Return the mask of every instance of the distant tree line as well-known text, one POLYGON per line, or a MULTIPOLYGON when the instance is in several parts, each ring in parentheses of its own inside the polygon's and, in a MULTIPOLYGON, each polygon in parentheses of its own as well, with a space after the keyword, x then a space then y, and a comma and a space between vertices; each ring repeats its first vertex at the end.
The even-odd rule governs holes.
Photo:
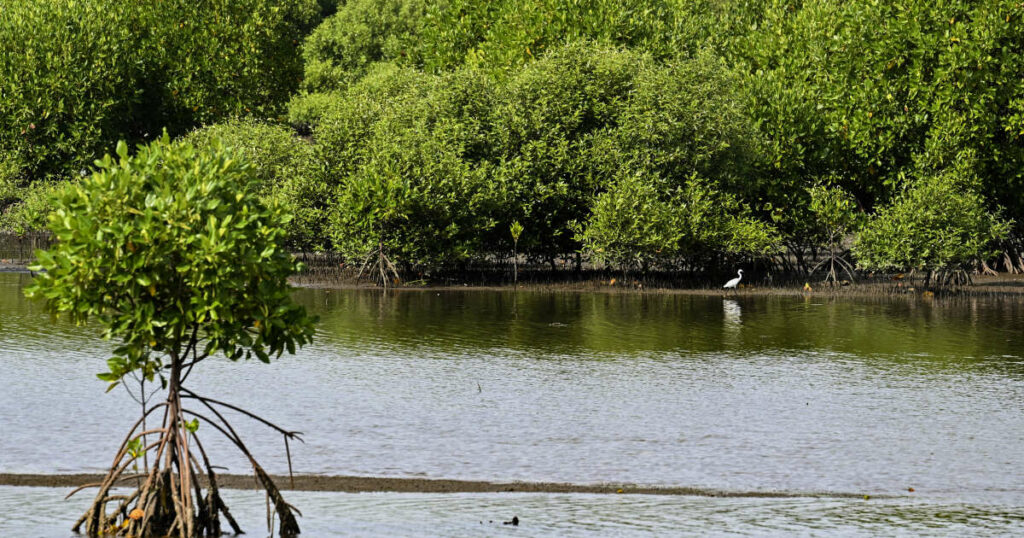
POLYGON ((483 260, 506 260, 515 252, 535 262, 582 260, 633 270, 700 271, 754 259, 769 260, 784 270, 837 280, 854 270, 920 270, 950 275, 983 267, 1024 272, 1024 7, 1012 0, 910 0, 893 2, 684 0, 240 0, 117 2, 110 0, 0 1, 0 227, 16 231, 41 228, 50 192, 77 175, 121 139, 138 143, 167 130, 198 141, 219 138, 244 152, 257 168, 252 187, 260 196, 291 209, 290 247, 302 251, 331 250, 354 262, 398 273, 457 267, 483 260))

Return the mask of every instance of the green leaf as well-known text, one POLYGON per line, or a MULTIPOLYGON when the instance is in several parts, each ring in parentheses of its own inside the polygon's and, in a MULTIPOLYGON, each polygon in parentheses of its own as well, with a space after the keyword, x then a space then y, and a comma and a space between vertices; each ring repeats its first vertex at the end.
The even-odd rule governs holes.
POLYGON ((257 258, 256 252, 277 253, 285 233, 282 225, 249 188, 254 170, 232 150, 213 140, 198 147, 166 138, 142 147, 115 164, 111 158, 98 163, 96 173, 67 191, 59 201, 61 218, 50 221, 55 233, 70 231, 38 258, 44 274, 37 277, 29 292, 46 299, 46 309, 81 323, 92 315, 106 325, 103 336, 120 340, 114 355, 106 361, 109 371, 97 375, 112 388, 126 375, 134 372, 151 381, 159 374, 161 386, 167 388, 167 370, 173 357, 186 345, 181 341, 194 333, 210 352, 232 355, 243 346, 265 346, 269 349, 294 349, 308 341, 314 320, 292 301, 287 280, 296 265, 289 257, 257 258), (240 321, 255 311, 269 328, 254 343, 240 321), (218 229, 218 234, 197 237, 194 226, 204 222, 241 223, 218 229), (100 226, 114 235, 131 233, 115 240, 96 241, 94 233, 100 226), (201 193, 204 200, 200 205, 182 199, 182 192, 201 193), (128 210, 149 205, 142 217, 128 210))

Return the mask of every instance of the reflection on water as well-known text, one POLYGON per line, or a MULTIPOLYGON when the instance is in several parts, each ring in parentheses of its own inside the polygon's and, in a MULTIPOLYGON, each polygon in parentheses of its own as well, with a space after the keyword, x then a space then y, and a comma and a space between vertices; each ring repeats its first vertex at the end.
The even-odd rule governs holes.
POLYGON ((739 303, 732 299, 722 299, 723 321, 723 334, 724 338, 723 343, 724 347, 733 348, 738 345, 741 334, 742 316, 742 309, 739 303))
POLYGON ((745 330, 736 345, 743 351, 783 349, 845 352, 861 356, 929 355, 937 358, 1018 355, 1024 340, 1024 304, 1016 299, 972 299, 921 302, 908 299, 840 299, 776 297, 745 297, 729 298, 663 294, 659 295, 453 291, 407 291, 388 296, 372 291, 302 290, 298 295, 307 305, 317 305, 324 320, 322 330, 327 338, 347 348, 428 348, 452 351, 497 348, 526 349, 548 355, 575 353, 629 355, 658 351, 722 351, 724 322, 742 321, 745 330))
MULTIPOLYGON (((893 300, 612 294, 402 291, 386 297, 374 291, 300 290, 295 296, 323 319, 314 345, 273 364, 208 362, 195 378, 199 390, 259 411, 272 421, 306 432, 307 444, 291 447, 297 471, 307 473, 579 482, 623 482, 739 490, 832 491, 899 494, 915 487, 914 501, 936 506, 960 503, 1024 505, 1024 304, 1015 299, 893 300)), ((102 470, 138 408, 121 392, 103 395, 104 383, 89 380, 103 365, 110 344, 97 341, 97 328, 55 323, 19 294, 28 276, 0 274, 0 421, 0 471, 47 473, 102 470)), ((281 439, 239 419, 240 431, 273 473, 287 471, 281 439)), ((244 473, 245 463, 202 427, 215 458, 244 473)), ((826 517, 827 508, 812 501, 811 517, 826 517)))
MULTIPOLYGON (((337 290, 305 289, 295 292, 299 301, 321 316, 320 339, 343 351, 366 351, 423 349, 446 354, 477 353, 482 349, 510 349, 548 356, 634 356, 658 352, 722 352, 726 327, 743 326, 740 337, 728 351, 759 352, 782 350, 833 351, 870 359, 879 356, 899 360, 909 356, 939 362, 1009 356, 1003 364, 1018 375, 1023 371, 1019 357, 1024 338, 1024 303, 1016 298, 976 298, 921 301, 910 298, 726 297, 661 294, 629 294, 463 291, 402 291, 386 296, 374 290, 337 290)), ((29 282, 28 274, 0 274, 0 345, 19 351, 40 351, 60 341, 90 353, 99 330, 49 323, 39 306, 24 299, 19 289, 29 282)))
MULTIPOLYGON (((306 514, 298 520, 304 536, 599 536, 634 536, 645 535, 702 536, 710 534, 791 535, 819 534, 838 535, 891 535, 897 527, 903 534, 918 536, 938 535, 1005 536, 1024 533, 1024 519, 1012 506, 922 503, 909 499, 861 500, 816 499, 773 499, 545 494, 407 494, 385 493, 362 494, 285 492, 287 499, 306 514), (501 525, 515 514, 520 519, 519 527, 501 525)), ((61 500, 64 492, 56 489, 0 487, 0 512, 23 515, 15 519, 0 520, 0 536, 72 537, 68 529, 79 514, 80 504, 61 500)), ((264 497, 252 491, 225 491, 224 495, 232 512, 249 536, 266 536, 264 497)))
POLYGON ((731 327, 735 327, 741 324, 742 309, 739 303, 732 299, 722 299, 723 318, 726 326, 731 327))

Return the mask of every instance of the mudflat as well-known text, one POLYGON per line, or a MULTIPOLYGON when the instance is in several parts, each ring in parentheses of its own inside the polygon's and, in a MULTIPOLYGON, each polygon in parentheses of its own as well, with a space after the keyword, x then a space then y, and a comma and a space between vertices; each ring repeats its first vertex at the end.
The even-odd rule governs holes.
MULTIPOLYGON (((580 484, 545 482, 504 482, 440 479, 350 476, 297 475, 293 477, 279 475, 272 478, 281 490, 337 492, 462 493, 498 493, 505 492, 670 495, 723 497, 785 498, 804 497, 863 498, 864 493, 844 492, 729 491, 697 488, 642 486, 626 484, 580 484)), ((77 487, 102 481, 105 475, 84 473, 78 474, 22 474, 0 473, 0 485, 31 487, 77 487)), ((258 489, 254 477, 247 475, 226 474, 217 476, 218 487, 230 489, 258 489)), ((130 485, 135 477, 126 478, 126 484, 130 485)))

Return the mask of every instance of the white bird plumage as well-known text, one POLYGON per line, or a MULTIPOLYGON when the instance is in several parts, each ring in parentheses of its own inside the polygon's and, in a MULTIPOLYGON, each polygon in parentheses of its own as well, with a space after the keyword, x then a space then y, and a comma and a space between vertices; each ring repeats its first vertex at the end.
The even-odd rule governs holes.
POLYGON ((723 286, 723 289, 727 289, 731 288, 736 289, 741 280, 743 275, 743 270, 739 268, 738 273, 738 277, 730 280, 723 286))

